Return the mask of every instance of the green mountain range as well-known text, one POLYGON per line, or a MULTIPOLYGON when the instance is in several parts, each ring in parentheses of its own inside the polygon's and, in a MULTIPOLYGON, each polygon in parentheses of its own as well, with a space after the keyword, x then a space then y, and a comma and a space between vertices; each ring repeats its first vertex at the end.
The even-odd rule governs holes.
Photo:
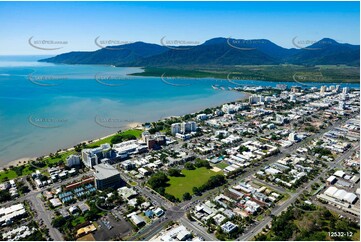
POLYGON ((203 66, 264 65, 292 64, 305 66, 326 65, 337 65, 360 66, 360 46, 348 44, 339 43, 334 40, 327 38, 321 40, 308 46, 300 46, 294 41, 295 48, 288 49, 277 45, 266 39, 255 39, 251 40, 224 38, 213 38, 199 45, 191 46, 168 46, 164 44, 159 45, 139 42, 115 46, 107 46, 96 51, 84 52, 72 52, 61 54, 50 58, 39 60, 42 62, 61 63, 68 64, 105 64, 119 66, 156 67, 179 66, 190 66, 192 65, 203 66))

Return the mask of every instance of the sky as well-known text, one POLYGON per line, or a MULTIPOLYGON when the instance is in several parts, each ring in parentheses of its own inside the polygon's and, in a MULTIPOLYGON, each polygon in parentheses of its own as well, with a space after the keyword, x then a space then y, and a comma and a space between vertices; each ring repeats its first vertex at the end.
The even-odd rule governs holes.
POLYGON ((342 43, 360 44, 360 7, 359 2, 0 2, 0 55, 52 55, 72 51, 92 51, 98 49, 108 40, 118 43, 127 43, 137 41, 160 44, 163 37, 163 43, 172 43, 176 41, 198 44, 215 37, 230 37, 240 39, 268 39, 281 46, 288 48, 295 48, 295 37, 298 44, 313 43, 325 37, 331 38, 342 43), (61 43, 46 44, 43 40, 57 42, 61 43))

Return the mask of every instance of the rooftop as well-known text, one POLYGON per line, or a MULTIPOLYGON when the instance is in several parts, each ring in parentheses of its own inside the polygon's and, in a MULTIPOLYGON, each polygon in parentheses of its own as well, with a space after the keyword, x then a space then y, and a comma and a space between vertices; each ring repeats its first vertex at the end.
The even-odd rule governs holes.
POLYGON ((113 176, 118 175, 120 174, 118 170, 111 165, 109 164, 98 164, 93 167, 95 171, 94 174, 95 178, 101 180, 106 179, 113 176))

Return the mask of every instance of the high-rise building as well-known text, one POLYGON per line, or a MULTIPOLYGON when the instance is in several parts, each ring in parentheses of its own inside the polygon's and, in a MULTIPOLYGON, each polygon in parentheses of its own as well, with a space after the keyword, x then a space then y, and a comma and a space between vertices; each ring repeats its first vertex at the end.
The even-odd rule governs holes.
POLYGON ((180 133, 181 127, 180 123, 173 123, 171 126, 171 134, 174 135, 178 133, 180 133))
POLYGON ((83 149, 81 153, 82 153, 82 158, 84 165, 91 168, 95 165, 99 164, 99 161, 104 158, 108 158, 111 152, 111 148, 110 144, 106 143, 107 144, 103 144, 99 147, 91 149, 83 149))
POLYGON ((249 98, 249 104, 255 104, 259 102, 260 102, 260 96, 256 95, 251 95, 249 98))
POLYGON ((232 104, 224 104, 222 107, 222 111, 225 113, 230 114, 234 113, 238 110, 236 110, 236 106, 232 104))
POLYGON ((349 87, 344 87, 342 90, 343 95, 344 94, 348 94, 349 92, 349 87))
POLYGON ((327 87, 325 86, 321 86, 320 91, 321 96, 322 95, 325 94, 326 90, 327 87))
POLYGON ((94 170, 95 184, 96 188, 102 190, 102 189, 111 188, 118 188, 124 185, 124 181, 121 179, 119 171, 111 165, 109 164, 98 164, 93 167, 95 171, 94 170))
POLYGON ((197 130, 197 126, 196 122, 192 121, 187 121, 189 122, 176 123, 172 124, 171 127, 171 131, 172 135, 174 135, 178 133, 183 133, 183 134, 187 133, 194 132, 197 130))
POLYGON ((67 165, 68 167, 72 167, 75 166, 80 165, 80 156, 76 155, 71 155, 66 158, 67 165))

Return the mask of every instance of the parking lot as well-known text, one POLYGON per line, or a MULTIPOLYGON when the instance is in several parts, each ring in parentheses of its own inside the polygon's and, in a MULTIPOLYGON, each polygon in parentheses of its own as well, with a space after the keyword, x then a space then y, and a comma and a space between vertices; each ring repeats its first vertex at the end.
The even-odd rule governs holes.
POLYGON ((132 226, 126 221, 122 218, 121 217, 119 221, 117 221, 110 215, 101 218, 101 219, 97 220, 98 225, 99 225, 97 230, 94 234, 94 237, 98 242, 99 240, 104 241, 113 239, 116 237, 122 237, 127 235, 132 232, 132 226))

